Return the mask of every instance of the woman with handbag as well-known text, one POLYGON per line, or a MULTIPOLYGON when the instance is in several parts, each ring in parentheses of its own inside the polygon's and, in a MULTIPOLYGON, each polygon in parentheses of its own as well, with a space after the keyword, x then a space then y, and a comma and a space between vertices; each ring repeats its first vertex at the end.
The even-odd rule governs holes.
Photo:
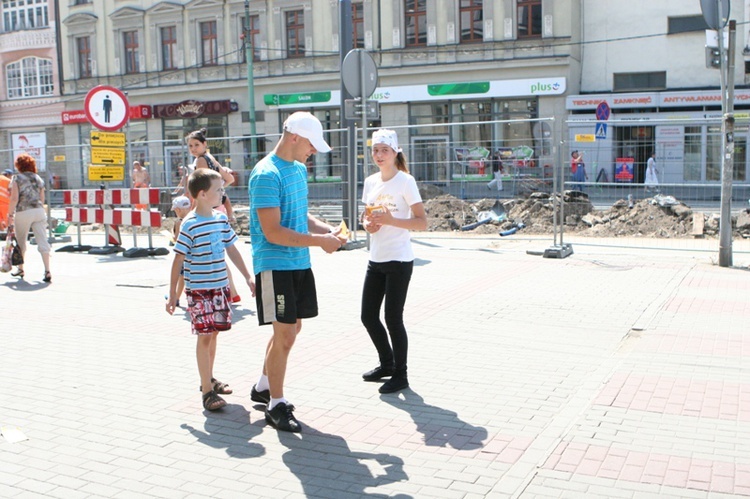
MULTIPOLYGON (((51 248, 47 238, 46 229, 47 220, 45 211, 43 206, 45 201, 44 181, 37 175, 36 160, 28 154, 22 153, 15 159, 15 167, 19 173, 13 176, 10 186, 10 201, 8 215, 8 225, 14 224, 16 237, 21 254, 25 257, 27 239, 29 231, 33 230, 37 244, 38 250, 42 257, 45 270, 43 281, 47 283, 51 282, 50 266, 49 265, 51 248)), ((11 275, 22 279, 25 275, 22 263, 11 275)))

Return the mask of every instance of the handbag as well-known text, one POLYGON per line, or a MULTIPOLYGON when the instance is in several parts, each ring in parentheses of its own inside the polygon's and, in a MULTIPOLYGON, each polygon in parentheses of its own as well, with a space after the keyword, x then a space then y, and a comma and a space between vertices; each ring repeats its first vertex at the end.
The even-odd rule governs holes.
POLYGON ((6 237, 6 243, 2 251, 2 256, 0 259, 0 272, 8 272, 11 270, 13 265, 22 265, 24 262, 14 231, 13 225, 9 225, 6 237))
POLYGON ((11 249, 11 264, 16 266, 23 265, 24 261, 21 251, 18 245, 18 241, 16 239, 14 235, 11 242, 12 251, 11 249))

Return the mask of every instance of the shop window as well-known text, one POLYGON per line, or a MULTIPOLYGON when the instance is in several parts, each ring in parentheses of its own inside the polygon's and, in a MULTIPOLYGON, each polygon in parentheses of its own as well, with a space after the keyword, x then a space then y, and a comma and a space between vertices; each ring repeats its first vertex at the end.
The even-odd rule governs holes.
POLYGON ((362 2, 356 3, 353 2, 351 6, 352 8, 352 22, 353 28, 352 39, 354 48, 365 48, 364 35, 364 7, 362 2))
MULTIPOLYGON (((457 147, 484 147, 490 149, 492 141, 492 127, 490 123, 476 125, 455 127, 454 141, 457 147)), ((488 122, 492 120, 492 106, 491 101, 469 101, 467 102, 455 103, 452 105, 453 117, 453 122, 488 122)))
POLYGON ((200 22, 201 43, 202 53, 202 66, 212 66, 218 64, 218 49, 217 26, 216 21, 200 22))
POLYGON ((733 174, 733 180, 743 182, 747 179, 746 172, 746 162, 747 144, 748 126, 736 126, 735 129, 734 139, 733 174))
POLYGON ((709 126, 707 130, 706 144, 706 158, 705 181, 721 181, 722 136, 720 126, 709 126))
POLYGON ((446 124, 451 122, 450 111, 450 106, 446 103, 423 103, 419 104, 414 104, 410 105, 409 117, 411 125, 436 125, 431 127, 416 127, 411 130, 411 135, 419 135, 448 134, 450 129, 446 124))
POLYGON ((666 71, 656 72, 622 73, 614 73, 614 92, 656 90, 666 90, 666 71))
POLYGON ((305 37, 304 14, 304 9, 285 12, 286 20, 287 58, 295 58, 304 57, 305 53, 305 37))
POLYGON ((162 64, 162 70, 171 70, 177 68, 177 44, 176 27, 173 26, 160 27, 161 44, 162 64))
POLYGON ((3 0, 2 5, 3 21, 3 31, 7 32, 44 27, 49 27, 48 10, 48 0, 3 0))
POLYGON ((461 0, 459 9, 461 40, 463 42, 479 42, 483 41, 483 0, 461 0))
POLYGON ((80 37, 75 39, 77 52, 78 72, 78 78, 89 78, 93 76, 92 69, 91 37, 80 37))
POLYGON ((123 33, 123 42, 125 58, 125 73, 130 74, 139 73, 139 52, 138 31, 128 31, 123 33))
POLYGON ((542 31, 542 4, 541 0, 517 0, 517 14, 518 38, 541 37, 542 31))
MULTIPOLYGON (((243 42, 245 36, 247 36, 246 31, 249 28, 250 39, 253 52, 253 61, 260 61, 260 19, 259 15, 249 15, 249 26, 246 26, 246 17, 240 17, 240 31, 243 35, 243 42)), ((246 51, 246 47, 243 45, 240 56, 240 62, 243 63, 247 62, 246 51)))
POLYGON ((53 95, 54 89, 52 74, 52 61, 35 57, 27 57, 15 63, 8 64, 6 67, 6 82, 8 99, 16 99, 32 97, 53 95))
POLYGON ((427 42, 426 3, 427 5, 427 0, 405 0, 404 4, 404 8, 406 35, 405 43, 407 47, 418 46, 425 46, 427 42))
POLYGON ((686 181, 692 181, 696 182, 701 180, 702 156, 702 140, 701 127, 685 127, 684 144, 683 179, 686 181))
POLYGON ((668 17, 668 34, 675 34, 689 32, 703 31, 709 28, 703 16, 701 15, 695 15, 692 16, 668 17))

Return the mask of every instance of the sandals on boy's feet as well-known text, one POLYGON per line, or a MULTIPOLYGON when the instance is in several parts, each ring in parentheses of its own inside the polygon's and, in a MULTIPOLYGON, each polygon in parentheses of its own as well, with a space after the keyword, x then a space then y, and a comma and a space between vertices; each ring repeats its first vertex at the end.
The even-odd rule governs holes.
MULTIPOLYGON (((212 377, 211 381, 213 385, 213 391, 219 394, 227 395, 233 393, 233 391, 228 384, 221 382, 212 377)), ((202 386, 198 389, 202 391, 202 386)))
POLYGON ((233 390, 229 386, 228 384, 224 383, 212 378, 213 387, 214 391, 218 394, 232 394, 233 390))
POLYGON ((216 392, 212 390, 213 391, 203 394, 202 401, 204 409, 211 411, 215 411, 221 409, 227 405, 226 401, 219 396, 216 392))

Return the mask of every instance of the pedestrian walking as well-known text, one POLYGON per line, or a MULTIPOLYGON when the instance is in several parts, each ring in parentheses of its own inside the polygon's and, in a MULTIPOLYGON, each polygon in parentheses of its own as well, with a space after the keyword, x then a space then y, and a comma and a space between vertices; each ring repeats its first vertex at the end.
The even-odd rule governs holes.
POLYGON ((647 161, 644 184, 644 192, 648 194, 649 192, 653 191, 659 194, 659 188, 658 171, 656 167, 656 153, 652 151, 651 155, 647 161))
MULTIPOLYGON (((44 182, 37 172, 36 161, 34 157, 26 153, 22 153, 15 159, 15 167, 18 172, 12 179, 9 186, 10 194, 8 213, 7 226, 14 225, 15 234, 18 242, 18 247, 25 263, 26 259, 27 240, 29 231, 33 230, 37 245, 37 249, 41 256, 44 267, 43 282, 51 283, 50 262, 50 254, 51 248, 46 234, 47 218, 44 208, 45 198, 44 182)), ((23 279, 25 275, 24 264, 20 264, 11 275, 23 279)))

